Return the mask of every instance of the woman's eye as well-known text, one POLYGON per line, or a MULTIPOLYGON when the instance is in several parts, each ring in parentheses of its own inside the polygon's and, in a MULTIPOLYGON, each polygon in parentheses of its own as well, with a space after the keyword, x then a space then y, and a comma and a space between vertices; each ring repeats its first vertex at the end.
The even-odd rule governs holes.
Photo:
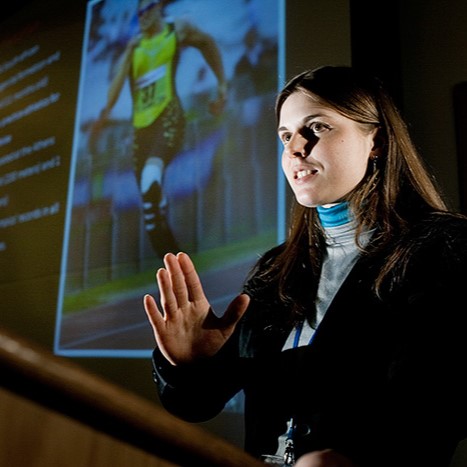
MULTIPOLYGON (((316 134, 322 133, 330 129, 331 127, 325 123, 319 122, 313 122, 308 126, 302 127, 297 133, 308 139, 315 137, 316 134)), ((278 135, 282 143, 285 145, 289 143, 292 140, 293 134, 292 132, 288 133, 282 133, 278 135)))
POLYGON ((280 135, 280 138, 283 144, 287 144, 291 139, 291 134, 287 133, 283 133, 285 134, 280 135))
POLYGON ((313 122, 310 126, 311 131, 312 131, 315 133, 320 133, 330 128, 329 127, 329 126, 323 123, 319 122, 313 122))

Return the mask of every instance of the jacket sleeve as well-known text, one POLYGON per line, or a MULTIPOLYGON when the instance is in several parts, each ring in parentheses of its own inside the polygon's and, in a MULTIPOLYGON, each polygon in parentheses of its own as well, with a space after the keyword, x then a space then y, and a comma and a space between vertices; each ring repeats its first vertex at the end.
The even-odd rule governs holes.
POLYGON ((219 352, 213 357, 199 360, 193 363, 175 366, 168 362, 156 346, 153 355, 153 375, 162 405, 171 413, 187 421, 194 422, 200 422, 208 420, 220 413, 223 409, 226 403, 242 389, 242 376, 246 362, 239 358, 237 347, 238 338, 235 333, 219 352))
POLYGON ((388 375, 385 408, 379 422, 387 427, 385 439, 378 439, 391 455, 386 456, 388 465, 410 465, 443 466, 460 440, 467 436, 467 379, 464 374, 467 363, 467 314, 465 302, 465 290, 467 286, 467 237, 465 227, 457 229, 447 225, 446 234, 426 239, 405 278, 406 287, 399 305, 397 323, 394 329, 397 342, 396 350, 388 375))

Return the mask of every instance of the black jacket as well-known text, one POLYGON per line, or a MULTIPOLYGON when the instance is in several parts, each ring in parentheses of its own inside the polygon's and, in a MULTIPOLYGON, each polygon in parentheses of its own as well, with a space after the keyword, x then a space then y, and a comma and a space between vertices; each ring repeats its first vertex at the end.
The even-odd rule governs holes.
POLYGON ((245 392, 245 449, 256 456, 275 453, 278 437, 285 432, 287 420, 293 415, 296 425, 295 447, 298 454, 318 449, 333 448, 354 460, 360 466, 447 467, 458 442, 467 435, 467 389, 465 373, 467 368, 467 304, 465 300, 467 285, 467 224, 465 220, 447 215, 435 215, 415 226, 408 235, 418 245, 401 282, 378 298, 372 291, 372 285, 382 263, 383 257, 361 256, 333 300, 310 345, 285 351, 281 349, 291 329, 280 320, 285 312, 270 293, 253 297, 250 306, 231 339, 215 357, 189 365, 171 367, 156 348, 154 355, 155 376, 162 402, 169 411, 187 420, 200 422, 218 414, 228 400, 240 390, 245 392))

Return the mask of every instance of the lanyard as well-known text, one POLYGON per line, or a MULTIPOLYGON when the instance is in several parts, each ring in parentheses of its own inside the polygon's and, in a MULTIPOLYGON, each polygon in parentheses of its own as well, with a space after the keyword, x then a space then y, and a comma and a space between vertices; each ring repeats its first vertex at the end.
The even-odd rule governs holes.
MULTIPOLYGON (((294 444, 293 439, 294 435, 295 425, 293 417, 291 417, 287 423, 287 429, 286 434, 282 435, 285 439, 285 447, 283 457, 284 462, 283 467, 290 467, 294 465, 295 461, 294 444)), ((304 322, 302 322, 295 326, 295 333, 293 341, 293 348, 297 348, 299 345, 301 335, 303 330, 304 322)), ((314 336, 314 331, 309 340, 308 345, 310 345, 312 341, 314 336)))
MULTIPOLYGON (((296 326, 296 329, 293 344, 293 348, 294 348, 298 347, 304 324, 304 322, 302 322, 296 326)), ((310 345, 314 337, 315 332, 313 332, 312 336, 311 336, 307 345, 310 345)))
POLYGON ((284 463, 283 467, 293 466, 295 462, 294 444, 293 440, 294 428, 294 422, 293 417, 287 422, 287 431, 285 435, 285 447, 283 459, 284 459, 284 463))

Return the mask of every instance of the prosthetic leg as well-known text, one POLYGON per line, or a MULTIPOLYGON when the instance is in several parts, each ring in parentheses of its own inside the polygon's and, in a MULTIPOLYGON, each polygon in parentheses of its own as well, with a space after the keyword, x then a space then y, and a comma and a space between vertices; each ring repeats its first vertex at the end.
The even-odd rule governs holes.
POLYGON ((161 158, 155 157, 151 157, 146 162, 141 174, 140 186, 143 203, 143 212, 145 227, 149 237, 152 246, 157 255, 162 258, 168 252, 178 253, 179 249, 177 243, 168 223, 167 218, 167 214, 168 204, 162 188, 164 168, 164 164, 161 158))

